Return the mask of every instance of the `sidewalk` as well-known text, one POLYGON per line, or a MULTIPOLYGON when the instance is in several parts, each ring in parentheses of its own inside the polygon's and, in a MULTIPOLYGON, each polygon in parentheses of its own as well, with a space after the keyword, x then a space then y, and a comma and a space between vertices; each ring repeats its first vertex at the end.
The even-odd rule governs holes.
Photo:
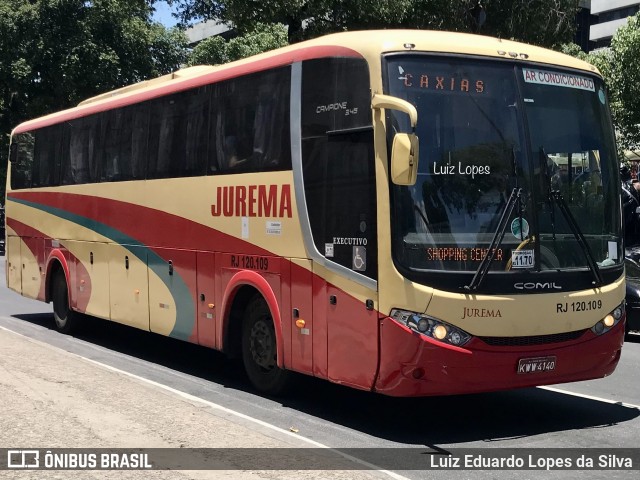
MULTIPOLYGON (((0 448, 257 448, 307 448, 308 443, 258 425, 254 426, 203 403, 185 398, 40 342, 0 329, 0 448)), ((379 472, 368 471, 243 471, 241 464, 236 471, 5 471, 0 473, 3 478, 29 479, 106 478, 148 479, 309 479, 313 478, 342 479, 382 478, 379 472)))

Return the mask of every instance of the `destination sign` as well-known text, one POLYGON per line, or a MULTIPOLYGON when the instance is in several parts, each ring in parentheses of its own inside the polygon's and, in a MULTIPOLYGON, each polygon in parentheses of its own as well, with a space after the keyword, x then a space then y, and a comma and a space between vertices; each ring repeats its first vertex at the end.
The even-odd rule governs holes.
POLYGON ((589 78, 565 72, 555 72, 543 70, 523 68, 523 74, 525 82, 544 85, 556 86, 591 91, 595 92, 595 85, 593 80, 589 78))

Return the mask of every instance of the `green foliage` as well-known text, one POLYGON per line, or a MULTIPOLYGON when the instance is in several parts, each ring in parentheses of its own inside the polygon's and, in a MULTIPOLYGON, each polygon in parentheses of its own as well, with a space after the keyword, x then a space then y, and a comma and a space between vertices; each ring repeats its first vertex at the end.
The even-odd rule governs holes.
POLYGON ((188 65, 211 64, 221 64, 236 60, 250 56, 287 45, 287 32, 285 26, 278 24, 257 24, 254 30, 227 41, 220 37, 211 37, 204 40, 195 47, 188 60, 188 65))
POLYGON ((287 24, 289 41, 297 41, 336 31, 382 28, 417 28, 474 32, 519 40, 546 46, 550 46, 571 41, 575 28, 575 16, 578 10, 578 2, 574 0, 483 0, 486 19, 481 25, 473 14, 479 0, 268 0, 171 0, 172 4, 177 5, 180 18, 184 24, 201 19, 219 19, 232 24, 241 32, 253 31, 258 22, 287 24))
POLYGON ((586 61, 596 66, 603 76, 608 88, 611 110, 617 137, 620 158, 624 158, 621 152, 625 150, 635 150, 640 148, 640 70, 637 65, 640 60, 640 13, 630 18, 627 24, 619 28, 612 39, 611 47, 607 49, 601 49, 587 54, 583 52, 575 45, 562 45, 562 51, 586 61))
POLYGON ((75 105, 80 100, 118 87, 161 75, 179 68, 186 58, 186 37, 179 30, 169 30, 151 21, 153 0, 94 0, 90 2, 81 0, 0 0, 0 166, 1 172, 6 167, 9 131, 22 121, 75 105))
POLYGON ((612 40, 606 77, 610 86, 611 94, 611 106, 615 124, 620 133, 620 139, 624 149, 640 149, 640 70, 637 65, 640 60, 640 12, 633 17, 630 17, 628 23, 618 29, 612 40))

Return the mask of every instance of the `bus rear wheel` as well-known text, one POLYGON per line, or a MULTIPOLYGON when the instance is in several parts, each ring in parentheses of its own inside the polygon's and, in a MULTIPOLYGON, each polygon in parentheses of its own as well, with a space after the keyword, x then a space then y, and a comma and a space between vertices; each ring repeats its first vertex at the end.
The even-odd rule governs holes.
POLYGON ((52 292, 53 310, 56 329, 60 332, 68 334, 72 332, 77 328, 78 318, 79 315, 70 308, 69 303, 68 289, 65 274, 60 271, 55 274, 53 279, 52 292))
POLYGON ((269 308, 262 296, 257 295, 249 303, 244 314, 242 334, 242 354, 244 366, 248 377, 255 388, 264 393, 275 395, 284 393, 291 382, 291 373, 277 366, 277 348, 274 324, 269 308))

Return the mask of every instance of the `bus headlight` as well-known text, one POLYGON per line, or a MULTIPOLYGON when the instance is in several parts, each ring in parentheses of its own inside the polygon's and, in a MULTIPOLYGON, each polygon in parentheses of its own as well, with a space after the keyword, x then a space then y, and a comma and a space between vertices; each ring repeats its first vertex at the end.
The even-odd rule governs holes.
POLYGON ((613 311, 608 314, 591 328, 592 332, 598 335, 604 334, 612 328, 619 323, 623 316, 625 304, 624 300, 620 305, 616 307, 613 311))
POLYGON ((452 325, 432 317, 414 312, 397 309, 393 309, 390 314, 391 318, 402 325, 405 326, 418 333, 445 343, 457 346, 461 346, 467 343, 471 339, 471 335, 464 331, 452 325))

